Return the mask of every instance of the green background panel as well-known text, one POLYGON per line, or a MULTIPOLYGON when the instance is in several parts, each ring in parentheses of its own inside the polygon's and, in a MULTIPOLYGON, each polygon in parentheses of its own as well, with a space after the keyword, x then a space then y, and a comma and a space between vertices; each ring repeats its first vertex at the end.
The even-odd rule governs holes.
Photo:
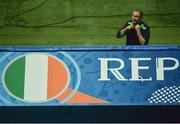
POLYGON ((121 39, 116 39, 115 35, 118 29, 130 18, 130 14, 132 10, 138 8, 142 9, 145 13, 144 21, 151 27, 151 36, 150 45, 180 45, 180 0, 136 0, 137 1, 131 0, 0 0, 0 45, 68 45, 80 45, 85 46, 104 45, 124 45, 125 38, 121 39))

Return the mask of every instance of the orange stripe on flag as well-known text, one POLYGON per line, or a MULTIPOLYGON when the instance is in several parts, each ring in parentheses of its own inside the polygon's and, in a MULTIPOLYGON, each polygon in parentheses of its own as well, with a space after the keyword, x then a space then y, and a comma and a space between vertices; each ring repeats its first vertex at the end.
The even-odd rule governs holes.
POLYGON ((65 86, 66 86, 68 79, 68 73, 66 69, 63 64, 54 58, 52 57, 48 57, 48 98, 51 98, 55 96, 61 91, 62 91, 65 86))
MULTIPOLYGON (((80 104, 83 103, 91 103, 89 104, 98 103, 108 103, 108 101, 102 100, 95 97, 93 97, 84 93, 78 91, 67 103, 71 104, 80 103, 80 104)), ((74 90, 72 88, 68 88, 66 92, 61 96, 57 98, 58 100, 62 101, 74 90)))

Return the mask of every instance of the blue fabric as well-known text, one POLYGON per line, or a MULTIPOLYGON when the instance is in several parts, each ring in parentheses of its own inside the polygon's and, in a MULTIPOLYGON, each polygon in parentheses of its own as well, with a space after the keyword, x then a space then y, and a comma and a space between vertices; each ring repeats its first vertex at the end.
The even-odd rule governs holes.
MULTIPOLYGON (((38 47, 32 46, 26 47, 20 46, 12 47, 0 47, 0 106, 51 106, 68 105, 67 101, 72 98, 74 94, 78 91, 91 96, 99 99, 108 101, 110 105, 136 105, 163 104, 169 105, 180 104, 176 102, 179 100, 176 90, 179 90, 180 86, 179 87, 180 77, 179 79, 180 71, 179 65, 180 61, 180 46, 129 46, 91 47, 85 47, 81 46, 77 47, 60 47, 56 46, 52 47, 42 46, 38 47), (31 103, 22 99, 21 100, 8 93, 7 87, 4 87, 5 80, 5 75, 8 67, 16 60, 29 55, 29 52, 34 55, 43 53, 47 56, 51 56, 64 63, 69 71, 69 77, 70 81, 68 87, 74 89, 64 100, 53 99, 49 101, 37 103, 31 103), (121 60, 124 64, 123 68, 119 70, 121 75, 126 79, 124 80, 119 80, 112 72, 108 73, 108 80, 99 80, 103 71, 101 70, 102 66, 102 61, 103 57, 105 59, 109 58, 111 59, 116 58, 107 64, 108 68, 117 68, 121 66, 121 63, 115 60, 121 60), (178 66, 176 69, 163 72, 164 76, 161 80, 157 79, 157 73, 158 75, 157 69, 159 65, 158 58, 166 58, 168 59, 163 61, 163 67, 174 67, 176 62, 178 66), (147 61, 140 60, 139 65, 140 67, 144 66, 149 68, 143 69, 139 69, 138 74, 138 80, 131 80, 133 74, 138 72, 132 70, 132 58, 147 58, 147 61), (165 92, 169 92, 166 99, 173 98, 171 103, 159 102, 157 97, 159 93, 164 97, 165 92), (152 80, 146 80, 150 78, 152 80), (171 94, 169 90, 172 90, 171 94), (172 98, 170 94, 173 96, 172 98)), ((33 65, 32 67, 35 73, 36 71, 33 65)), ((58 75, 61 76, 60 72, 58 75)), ((11 77, 14 78, 14 75, 11 77)))
POLYGON ((57 51, 127 51, 139 51, 146 50, 144 51, 150 50, 154 50, 158 51, 165 50, 180 50, 180 46, 94 46, 96 47, 92 46, 1 46, 0 49, 0 51, 19 52, 17 51, 23 52, 27 52, 40 51, 38 52, 46 51, 50 52, 57 51))

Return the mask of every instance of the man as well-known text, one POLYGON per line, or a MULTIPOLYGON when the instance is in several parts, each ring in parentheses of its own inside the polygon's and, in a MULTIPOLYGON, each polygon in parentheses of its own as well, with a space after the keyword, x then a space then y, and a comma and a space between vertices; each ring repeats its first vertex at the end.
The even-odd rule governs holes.
POLYGON ((132 20, 128 21, 117 33, 117 38, 122 38, 125 34, 127 38, 126 45, 147 45, 149 44, 150 34, 150 27, 142 21, 144 13, 140 10, 134 10, 132 13, 132 20))

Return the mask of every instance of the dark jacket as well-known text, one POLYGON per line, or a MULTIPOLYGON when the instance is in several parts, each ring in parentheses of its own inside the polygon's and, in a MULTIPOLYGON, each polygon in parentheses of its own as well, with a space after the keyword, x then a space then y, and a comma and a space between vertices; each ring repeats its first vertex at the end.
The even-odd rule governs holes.
MULTIPOLYGON (((137 35, 137 33, 135 29, 132 29, 130 30, 123 35, 126 35, 127 39, 126 41, 126 45, 141 45, 139 41, 139 39, 137 35)), ((150 28, 146 23, 142 22, 138 25, 140 25, 140 29, 143 36, 145 40, 145 45, 148 45, 149 44, 150 34, 150 28)), ((132 23, 132 21, 128 21, 117 33, 117 38, 121 38, 124 36, 122 35, 121 35, 120 31, 132 23)))

